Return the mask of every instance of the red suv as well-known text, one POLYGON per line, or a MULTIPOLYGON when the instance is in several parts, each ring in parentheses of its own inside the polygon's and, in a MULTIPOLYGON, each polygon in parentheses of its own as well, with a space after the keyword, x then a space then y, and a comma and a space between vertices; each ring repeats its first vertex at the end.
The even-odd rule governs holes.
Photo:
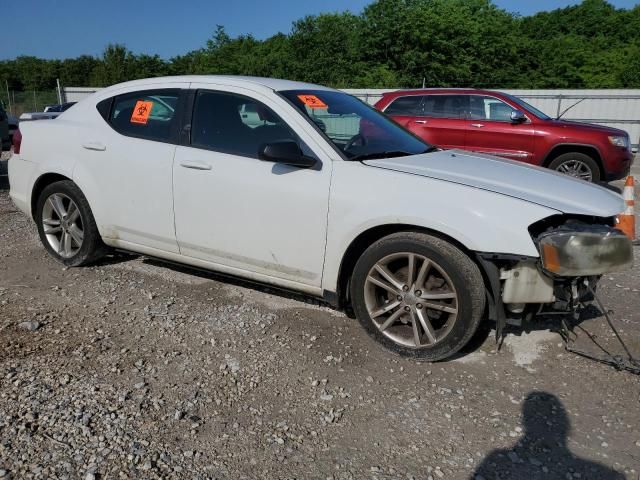
POLYGON ((597 125, 553 119, 520 99, 511 95, 494 91, 469 89, 425 89, 389 92, 374 106, 390 116, 397 122, 431 144, 443 148, 459 148, 508 158, 548 168, 593 182, 603 180, 610 181, 622 178, 628 174, 633 160, 628 134, 624 131, 597 125))

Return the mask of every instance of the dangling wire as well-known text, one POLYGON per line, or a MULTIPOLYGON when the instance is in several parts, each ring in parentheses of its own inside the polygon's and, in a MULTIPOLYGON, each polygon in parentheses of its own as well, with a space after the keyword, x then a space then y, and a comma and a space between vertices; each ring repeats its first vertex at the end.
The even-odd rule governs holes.
POLYGON ((621 337, 610 318, 607 310, 591 286, 585 281, 587 288, 591 293, 596 301, 600 309, 603 313, 608 324, 627 355, 627 360, 619 355, 612 354, 599 344, 590 333, 582 329, 593 343, 604 352, 606 356, 600 357, 590 353, 572 348, 571 344, 575 341, 570 338, 572 333, 575 338, 575 333, 570 330, 564 318, 562 321, 563 335, 565 342, 565 349, 570 352, 595 361, 612 366, 619 370, 624 370, 640 376, 640 361, 634 357, 621 337))

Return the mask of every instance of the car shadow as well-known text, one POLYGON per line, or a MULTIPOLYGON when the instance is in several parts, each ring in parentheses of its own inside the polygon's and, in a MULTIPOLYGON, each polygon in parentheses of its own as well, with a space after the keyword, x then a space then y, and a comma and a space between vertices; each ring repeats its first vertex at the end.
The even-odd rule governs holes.
POLYGON ((626 478, 623 474, 600 463, 578 457, 569 449, 567 442, 571 427, 569 417, 563 404, 555 395, 542 391, 531 391, 522 404, 522 415, 523 437, 510 448, 493 450, 484 459, 468 480, 517 479, 564 479, 568 476, 575 478, 616 480, 626 478))
MULTIPOLYGON (((303 304, 327 307, 340 312, 351 318, 356 318, 350 309, 336 308, 320 298, 302 293, 255 282, 234 276, 190 266, 171 262, 161 259, 120 251, 114 251, 100 260, 96 265, 101 266, 115 265, 139 259, 143 264, 161 268, 169 269, 176 272, 222 283, 299 302, 303 304)), ((507 324, 503 331, 503 336, 498 343, 499 350, 502 350, 502 341, 506 335, 520 336, 535 331, 550 331, 558 334, 560 338, 564 338, 566 333, 563 329, 560 315, 547 315, 543 314, 520 326, 507 324)), ((489 341, 496 341, 491 338, 495 331, 495 322, 486 319, 480 323, 477 330, 467 344, 454 355, 444 360, 445 362, 462 358, 479 350, 489 341)), ((569 315, 564 316, 565 321, 571 332, 579 331, 587 336, 599 348, 603 347, 597 343, 597 337, 583 327, 582 323, 604 316, 596 306, 589 304, 581 312, 579 318, 575 320, 569 315)))
POLYGON ((590 331, 584 324, 592 320, 604 317, 603 312, 593 304, 588 304, 581 310, 578 318, 574 319, 571 314, 542 314, 535 317, 530 322, 525 322, 520 326, 509 324, 505 325, 501 339, 494 339, 495 331, 495 322, 487 319, 481 322, 476 332, 467 344, 454 355, 443 361, 455 360, 474 353, 482 348, 487 341, 494 342, 499 352, 504 348, 503 341, 508 336, 520 336, 534 332, 547 331, 558 334, 558 339, 564 341, 568 333, 574 339, 578 336, 585 336, 591 342, 597 350, 606 352, 605 348, 598 340, 598 336, 590 331), (563 319, 570 332, 563 327, 563 319))
MULTIPOLYGON (((142 262, 147 265, 170 269, 176 272, 194 276, 204 279, 220 282, 226 284, 249 289, 263 293, 273 295, 307 304, 318 305, 333 308, 330 304, 319 298, 309 295, 248 280, 219 272, 215 272, 177 263, 169 262, 164 260, 151 257, 143 257, 142 262)), ((126 253, 121 254, 126 256, 126 253)))
POLYGON ((619 194, 622 194, 622 190, 621 188, 616 186, 609 183, 603 182, 599 182, 598 185, 604 188, 619 194))

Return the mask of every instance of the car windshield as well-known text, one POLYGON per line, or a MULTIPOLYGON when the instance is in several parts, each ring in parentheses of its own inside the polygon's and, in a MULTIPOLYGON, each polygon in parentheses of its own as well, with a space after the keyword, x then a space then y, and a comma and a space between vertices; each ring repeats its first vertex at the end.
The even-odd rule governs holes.
POLYGON ((510 100, 517 104, 524 109, 532 113, 539 118, 543 120, 548 120, 552 119, 548 115, 519 98, 512 95, 506 95, 510 100))
POLYGON ((381 113, 354 97, 342 92, 319 90, 297 90, 279 92, 291 102, 312 122, 321 130, 324 134, 344 155, 347 160, 360 160, 411 155, 424 153, 435 149, 418 138, 381 113))

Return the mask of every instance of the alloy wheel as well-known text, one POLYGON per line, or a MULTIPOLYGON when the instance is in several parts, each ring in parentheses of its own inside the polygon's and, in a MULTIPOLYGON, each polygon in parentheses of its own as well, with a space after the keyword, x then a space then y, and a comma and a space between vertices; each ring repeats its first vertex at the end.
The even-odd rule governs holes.
POLYGON ((79 251, 82 246, 84 238, 83 222, 81 213, 75 202, 69 197, 62 193, 54 193, 47 198, 42 209, 42 221, 43 231, 50 246, 59 255, 64 258, 71 258, 79 251))
POLYGON ((398 344, 412 348, 432 347, 448 334, 458 318, 458 294, 450 278, 439 264, 424 256, 408 252, 403 252, 386 256, 376 263, 368 273, 365 283, 365 302, 368 313, 378 330, 384 335, 398 344))
POLYGON ((573 159, 564 162, 557 166, 556 171, 577 178, 591 182, 593 177, 591 169, 587 164, 579 160, 573 159))

